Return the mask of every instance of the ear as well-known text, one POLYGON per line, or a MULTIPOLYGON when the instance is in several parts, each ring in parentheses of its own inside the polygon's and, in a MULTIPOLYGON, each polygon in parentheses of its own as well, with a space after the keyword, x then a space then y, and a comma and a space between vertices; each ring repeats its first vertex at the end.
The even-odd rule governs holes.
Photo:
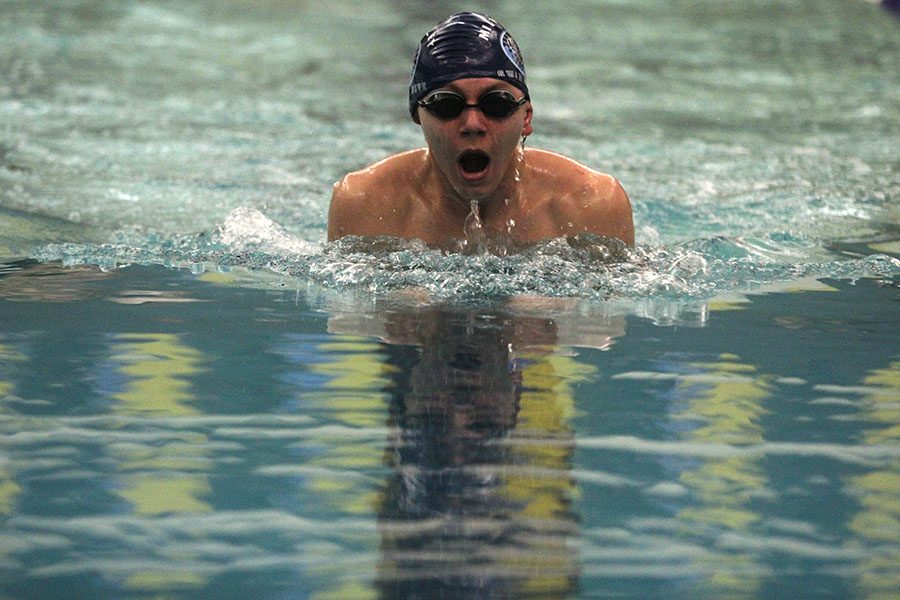
POLYGON ((417 124, 419 125, 421 124, 418 112, 419 109, 417 105, 411 116, 413 121, 417 124))
POLYGON ((525 137, 529 136, 533 131, 532 123, 533 111, 532 105, 529 100, 525 105, 525 116, 523 125, 522 136, 525 137))

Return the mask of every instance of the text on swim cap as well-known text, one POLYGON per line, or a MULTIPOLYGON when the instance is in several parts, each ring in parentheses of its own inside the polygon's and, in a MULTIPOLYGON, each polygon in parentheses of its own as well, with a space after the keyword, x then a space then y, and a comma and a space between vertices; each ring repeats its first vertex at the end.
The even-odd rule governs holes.
POLYGON ((524 83, 525 79, 523 75, 517 71, 511 70, 497 70, 497 77, 504 79, 513 79, 524 83))

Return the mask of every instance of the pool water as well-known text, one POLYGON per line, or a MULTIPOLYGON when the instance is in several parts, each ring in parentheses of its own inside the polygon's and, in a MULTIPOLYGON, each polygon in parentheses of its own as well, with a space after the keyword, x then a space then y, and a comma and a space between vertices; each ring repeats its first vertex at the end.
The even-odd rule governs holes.
POLYGON ((507 24, 524 52, 535 109, 533 145, 560 151, 619 178, 634 203, 637 246, 625 253, 601 239, 552 240, 513 256, 447 254, 397 240, 323 242, 330 185, 345 172, 422 142, 403 101, 413 48, 425 30, 458 7, 437 3, 56 2, 0 0, 0 366, 0 596, 15 598, 892 598, 900 587, 900 224, 897 206, 900 123, 897 17, 876 3, 859 0, 741 2, 566 1, 562 3, 481 2, 473 5, 507 24))

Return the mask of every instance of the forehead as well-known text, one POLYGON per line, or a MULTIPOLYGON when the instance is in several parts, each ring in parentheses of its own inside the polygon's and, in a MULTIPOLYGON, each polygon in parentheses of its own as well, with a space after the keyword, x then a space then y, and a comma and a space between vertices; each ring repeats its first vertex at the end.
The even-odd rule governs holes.
POLYGON ((506 81, 490 78, 466 78, 453 81, 437 89, 453 91, 465 96, 477 97, 489 91, 498 90, 506 90, 515 93, 518 89, 506 81))

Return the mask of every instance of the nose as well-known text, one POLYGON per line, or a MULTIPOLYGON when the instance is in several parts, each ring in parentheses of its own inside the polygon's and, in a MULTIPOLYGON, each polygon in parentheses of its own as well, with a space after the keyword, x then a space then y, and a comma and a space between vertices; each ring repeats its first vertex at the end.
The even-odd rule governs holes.
POLYGON ((485 120, 486 118, 479 108, 470 106, 464 109, 460 117, 460 133, 465 137, 475 137, 484 135, 487 132, 485 120))

